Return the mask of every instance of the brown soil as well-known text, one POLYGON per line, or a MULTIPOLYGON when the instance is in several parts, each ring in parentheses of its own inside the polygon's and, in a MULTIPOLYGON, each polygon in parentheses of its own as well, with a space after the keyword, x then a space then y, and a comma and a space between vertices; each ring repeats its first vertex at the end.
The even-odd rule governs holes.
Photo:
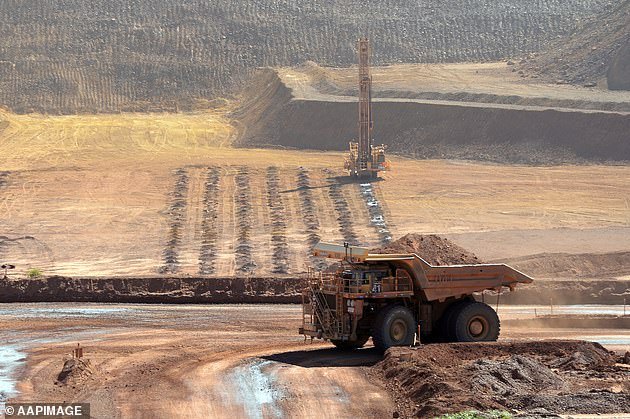
POLYGON ((90 360, 88 359, 83 359, 73 358, 67 360, 57 378, 56 383, 60 385, 76 385, 81 383, 93 375, 95 371, 90 360))
MULTIPOLYGON (((64 318, 63 322, 57 321, 43 333, 59 335, 66 343, 40 343, 28 353, 27 364, 19 385, 20 393, 15 401, 70 402, 90 403, 93 417, 121 418, 136 417, 165 418, 216 418, 255 417, 261 412, 274 412, 273 417, 310 417, 315 411, 322 417, 390 417, 394 408, 390 397, 380 384, 367 379, 361 365, 372 364, 378 360, 376 352, 342 355, 328 344, 305 342, 297 333, 300 315, 298 306, 235 306, 177 307, 174 311, 153 305, 153 315, 110 317, 107 313, 91 319, 64 318), (92 375, 65 385, 59 385, 58 377, 65 355, 75 344, 77 330, 89 330, 96 333, 80 339, 86 355, 91 361, 92 375), (301 353, 299 364, 290 356, 297 351, 301 353)), ((37 336, 48 323, 45 319, 9 319, 5 316, 0 322, 5 330, 21 329, 23 333, 37 336)))
POLYGON ((435 235, 425 235, 410 233, 380 248, 372 249, 371 253, 384 253, 388 254, 397 253, 415 253, 429 263, 438 266, 445 265, 468 264, 475 264, 482 263, 474 254, 443 237, 435 235))
POLYGON ((511 342, 472 344, 432 344, 410 349, 406 348, 392 348, 377 366, 380 375, 388 384, 389 391, 399 396, 398 403, 409 416, 428 417, 471 409, 483 410, 496 409, 525 412, 530 411, 560 413, 571 413, 626 412, 630 410, 630 369, 615 366, 617 358, 598 344, 584 341, 540 341, 536 342, 511 342))
MULTIPOLYGON (((466 159, 528 164, 547 164, 583 162, 630 161, 630 144, 625 140, 630 127, 628 112, 593 111, 558 107, 471 102, 401 98, 391 93, 374 101, 374 137, 389 147, 390 152, 418 158, 441 158, 466 159)), ((236 143, 242 146, 259 146, 327 150, 345 150, 348 141, 356 136, 355 125, 347 122, 356 120, 356 97, 323 93, 318 90, 318 79, 311 75, 283 69, 275 70, 266 69, 251 81, 244 95, 243 105, 234 115, 243 127, 236 143)))
MULTIPOLYGON (((316 412, 319 417, 391 417, 394 411, 410 417, 416 409, 414 402, 408 411, 401 408, 409 405, 408 390, 420 387, 424 381, 434 386, 445 373, 445 384, 455 387, 453 407, 466 406, 457 402, 462 394, 474 394, 472 387, 460 388, 452 375, 460 372, 463 379, 484 372, 472 370, 477 358, 497 363, 509 360, 512 355, 528 357, 550 369, 571 386, 564 394, 583 394, 593 390, 596 397, 609 389, 611 399, 621 390, 627 399, 629 376, 617 372, 619 380, 612 384, 610 358, 594 344, 510 343, 479 345, 436 345, 401 351, 419 355, 404 362, 391 355, 380 364, 381 356, 370 347, 347 353, 336 350, 330 343, 306 342, 297 333, 302 309, 296 305, 221 305, 191 306, 80 304, 47 304, 46 306, 14 304, 0 312, 0 338, 10 341, 16 337, 29 341, 25 367, 20 375, 18 401, 58 402, 62 401, 91 403, 93 417, 123 418, 132 417, 170 418, 246 417, 250 408, 279 410, 285 417, 310 417, 316 412), (76 385, 55 385, 67 355, 78 341, 92 365, 93 374, 76 385), (412 373, 433 367, 428 375, 420 380, 412 373), (597 379, 593 379, 592 365, 598 365, 597 379), (396 373, 383 381, 384 371, 396 373), (395 380, 404 374, 409 383, 395 380), (59 341, 51 342, 41 337, 53 337, 59 341), (399 407, 392 401, 398 397, 399 407)), ((570 330, 513 328, 509 326, 502 329, 503 339, 540 339, 546 336, 562 336, 566 339, 578 339, 582 336, 614 335, 627 340, 628 330, 574 329, 570 330)), ((444 402, 445 394, 434 395, 436 406, 444 402)), ((509 310, 503 310, 500 317, 509 316, 509 310)), ((598 405, 604 413, 608 406, 598 405)), ((628 349, 622 346, 620 356, 628 349)))
MULTIPOLYGON (((193 303, 300 303, 305 283, 301 277, 283 277, 212 278, 196 277, 155 277, 151 278, 117 277, 80 278, 60 277, 0 281, 0 303, 19 302, 62 302, 66 301, 136 303, 170 303, 174 304, 193 303)), ((624 300, 630 298, 627 280, 536 280, 533 284, 519 286, 516 291, 501 295, 500 304, 618 304, 623 304, 624 300)), ((486 295, 486 301, 494 303, 493 297, 486 295)))
POLYGON ((518 258, 511 258, 504 261, 509 264, 517 268, 534 276, 549 278, 612 278, 630 275, 630 252, 613 252, 611 253, 591 253, 581 254, 549 253, 539 254, 518 258))

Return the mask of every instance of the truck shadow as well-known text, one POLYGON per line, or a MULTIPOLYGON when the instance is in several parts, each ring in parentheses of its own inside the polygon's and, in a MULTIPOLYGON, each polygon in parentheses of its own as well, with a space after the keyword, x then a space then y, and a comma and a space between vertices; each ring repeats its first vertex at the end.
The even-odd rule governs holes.
POLYGON ((370 366, 374 365, 382 359, 381 354, 374 348, 367 348, 351 351, 341 351, 334 348, 326 349, 293 351, 269 355, 261 357, 263 359, 307 368, 330 367, 347 367, 370 366))

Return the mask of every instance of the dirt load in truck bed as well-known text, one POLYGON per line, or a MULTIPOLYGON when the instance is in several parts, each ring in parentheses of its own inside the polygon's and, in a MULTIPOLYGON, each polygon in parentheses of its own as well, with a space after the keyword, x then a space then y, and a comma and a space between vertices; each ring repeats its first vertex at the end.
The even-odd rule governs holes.
POLYGON ((620 357, 609 352, 597 343, 581 341, 539 341, 535 342, 512 342, 435 344, 411 348, 390 348, 385 357, 376 367, 377 374, 395 397, 404 416, 432 417, 443 414, 474 409, 480 411, 495 409, 527 413, 534 415, 553 414, 630 413, 630 369, 616 363, 620 357))
POLYGON ((409 233, 383 247, 371 250, 371 253, 393 254, 400 253, 415 253, 430 264, 436 266, 466 264, 476 264, 483 263, 478 257, 471 252, 457 245, 445 238, 435 235, 425 235, 409 233))

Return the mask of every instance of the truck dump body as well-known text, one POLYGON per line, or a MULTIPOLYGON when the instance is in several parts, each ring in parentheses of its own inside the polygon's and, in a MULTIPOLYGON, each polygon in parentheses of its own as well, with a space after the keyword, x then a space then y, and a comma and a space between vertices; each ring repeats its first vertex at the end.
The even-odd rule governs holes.
POLYGON ((513 288, 519 283, 531 283, 533 279, 508 265, 502 264, 455 265, 447 266, 433 266, 415 254, 369 254, 365 260, 366 264, 391 263, 404 268, 412 277, 415 290, 420 292, 426 301, 444 300, 450 297, 458 298, 462 296, 486 290, 499 290, 503 287, 513 288))

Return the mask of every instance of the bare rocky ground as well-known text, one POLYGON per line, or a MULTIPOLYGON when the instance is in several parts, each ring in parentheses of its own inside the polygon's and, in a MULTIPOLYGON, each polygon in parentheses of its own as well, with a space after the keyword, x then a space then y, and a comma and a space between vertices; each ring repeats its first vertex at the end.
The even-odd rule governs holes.
POLYGON ((630 90, 630 73, 628 65, 630 61, 630 50, 627 46, 630 42, 630 1, 625 0, 615 3, 611 8, 600 14, 586 19, 579 24, 579 29, 565 39, 555 41, 547 48, 537 54, 531 54, 525 57, 520 57, 514 69, 527 77, 540 77, 557 84, 572 84, 593 87, 597 85, 615 90, 630 90))
POLYGON ((2 2, 0 10, 0 103, 18 112, 72 113, 76 112, 175 111, 211 108, 221 103, 219 97, 238 85, 253 70, 259 67, 297 65, 309 60, 332 66, 346 66, 354 62, 354 41, 368 33, 375 41, 375 63, 484 61, 501 59, 540 50, 557 38, 567 36, 586 18, 612 7, 605 1, 510 0, 498 3, 490 0, 442 1, 436 0, 363 2, 354 0, 342 3, 330 0, 309 4, 264 0, 210 3, 204 0, 191 0, 182 4, 169 1, 123 0, 71 0, 63 2, 2 2))
POLYGON ((564 414, 626 413, 630 410, 630 370, 619 356, 609 352, 599 344, 577 341, 541 341, 537 342, 512 342, 477 344, 445 344, 427 345, 412 349, 402 348, 390 349, 376 367, 377 375, 387 382, 391 393, 400 395, 399 404, 406 416, 432 417, 451 412, 470 410, 503 410, 529 417, 564 414))
MULTIPOLYGON (((421 159, 449 159, 487 161, 510 164, 546 165, 607 163, 622 164, 630 160, 630 148, 625 140, 630 126, 630 97, 627 92, 611 92, 594 89, 550 85, 541 81, 524 80, 512 73, 505 62, 488 64, 426 65, 401 65, 373 69, 374 96, 374 136, 377 142, 385 144, 390 153, 421 159)), ((325 150, 344 150, 347 142, 356 136, 355 126, 347 121, 356 119, 355 69, 331 69, 308 65, 299 68, 261 69, 243 90, 240 106, 231 116, 247 129, 241 129, 235 144, 245 147, 265 147, 325 150)))
MULTIPOLYGON (((343 354, 329 344, 304 342, 297 334, 301 307, 294 305, 209 305, 205 306, 40 304, 20 304, 0 306, 0 335, 4 344, 26 343, 20 371, 17 376, 19 395, 11 395, 18 400, 91 402, 93 416, 97 418, 156 417, 255 417, 262 411, 284 416, 355 417, 409 417, 424 411, 423 417, 463 409, 492 407, 510 411, 551 412, 628 412, 629 369, 617 363, 623 353, 614 356, 598 345, 579 341, 549 341, 549 337, 578 339, 582 336, 612 333, 601 329, 531 329, 505 324, 502 342, 486 344, 439 344, 410 349, 402 348, 391 350, 383 360, 372 348, 343 354), (78 341, 85 348, 83 363, 67 364, 67 357, 78 341)), ((611 332, 627 339, 627 329, 611 332)), ((510 319, 510 309, 501 312, 502 319, 510 319)))
MULTIPOLYGON (((54 276, 45 278, 0 280, 0 302, 57 301, 76 301, 166 303, 301 303, 301 294, 306 285, 304 274, 290 275, 271 271, 274 276, 235 275, 231 277, 176 275, 164 275, 156 277, 70 277, 54 276)), ((543 276, 531 285, 518 287, 517 292, 501 295, 501 302, 510 304, 622 304, 625 298, 630 297, 627 281, 616 276, 628 274, 627 253, 596 255, 592 254, 559 256, 552 255, 518 258, 511 261, 513 266, 536 277, 543 276), (586 278, 576 282, 575 277, 586 278), (597 276, 598 280, 589 279, 597 276)), ((467 264, 484 263, 474 254, 442 236, 410 233, 380 248, 372 249, 373 253, 416 253, 432 265, 467 264)), ((274 269, 286 267, 282 245, 272 249, 271 260, 275 262, 274 269)), ((315 258, 310 258, 314 266, 323 269, 331 266, 330 262, 315 258)), ((274 243, 273 236, 271 243, 282 244, 281 240, 274 243)))

